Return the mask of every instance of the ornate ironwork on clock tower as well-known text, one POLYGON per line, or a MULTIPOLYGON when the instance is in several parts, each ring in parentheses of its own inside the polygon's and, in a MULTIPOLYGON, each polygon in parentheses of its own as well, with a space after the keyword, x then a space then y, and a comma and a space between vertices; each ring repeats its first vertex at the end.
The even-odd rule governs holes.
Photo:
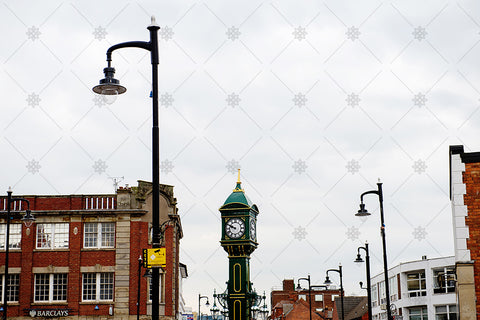
POLYGON ((228 254, 229 262, 229 280, 227 283, 227 302, 228 306, 229 320, 247 320, 251 318, 251 309, 255 304, 257 296, 250 281, 250 255, 258 246, 257 240, 256 225, 258 210, 257 206, 250 201, 241 187, 240 174, 240 169, 238 172, 238 180, 235 188, 231 194, 220 208, 222 224, 222 232, 221 245, 228 254))

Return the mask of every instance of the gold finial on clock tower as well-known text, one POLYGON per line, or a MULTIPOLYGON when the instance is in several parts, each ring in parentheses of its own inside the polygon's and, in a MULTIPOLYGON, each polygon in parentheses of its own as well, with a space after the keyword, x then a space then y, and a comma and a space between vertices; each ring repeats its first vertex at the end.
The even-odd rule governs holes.
POLYGON ((238 170, 238 177, 236 186, 234 190, 232 191, 235 192, 244 192, 244 191, 241 187, 240 173, 240 169, 236 169, 238 170))

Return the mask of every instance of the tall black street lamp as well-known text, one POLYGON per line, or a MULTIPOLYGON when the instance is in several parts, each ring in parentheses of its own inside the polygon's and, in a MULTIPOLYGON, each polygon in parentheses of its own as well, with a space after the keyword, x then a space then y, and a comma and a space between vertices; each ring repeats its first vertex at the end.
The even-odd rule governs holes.
POLYGON ((324 284, 329 285, 332 283, 329 278, 328 273, 331 272, 335 272, 339 273, 340 281, 340 285, 341 305, 342 313, 341 311, 342 316, 342 320, 344 320, 344 297, 343 282, 343 278, 342 267, 340 264, 338 269, 330 269, 326 271, 326 280, 325 278, 324 284))
MULTIPOLYGON (((133 41, 121 43, 112 46, 106 51, 107 59, 107 67, 104 68, 105 78, 99 81, 101 83, 93 88, 94 93, 110 96, 124 93, 127 89, 120 85, 119 81, 114 78, 115 69, 111 66, 112 52, 118 49, 131 47, 144 49, 151 52, 152 78, 152 96, 153 112, 152 116, 153 120, 152 133, 152 229, 152 248, 160 248, 160 220, 159 207, 160 197, 159 174, 159 152, 158 101, 158 66, 159 62, 158 45, 158 31, 160 28, 156 23, 153 16, 151 24, 147 29, 150 31, 150 42, 138 41, 133 41)), ((152 320, 159 320, 159 315, 160 293, 159 294, 160 283, 159 268, 152 268, 152 320)))
POLYGON ((34 216, 31 214, 29 201, 23 198, 12 198, 12 191, 10 187, 7 192, 7 210, 6 225, 5 256, 5 268, 4 279, 3 302, 3 319, 7 319, 7 304, 9 289, 9 249, 10 245, 9 241, 10 225, 10 221, 13 217, 11 215, 11 207, 13 203, 19 202, 21 207, 21 202, 27 202, 27 207, 26 212, 22 220, 27 228, 30 227, 35 220, 34 216))
POLYGON ((312 313, 311 296, 311 279, 309 274, 308 277, 304 278, 299 278, 297 281, 297 291, 301 290, 302 288, 300 285, 300 281, 303 280, 307 281, 308 283, 308 287, 309 305, 309 319, 312 320, 312 313))
POLYGON ((357 258, 353 261, 359 263, 364 262, 360 254, 360 250, 364 250, 365 251, 366 273, 367 282, 367 286, 366 291, 367 289, 368 305, 368 320, 372 320, 372 304, 371 291, 370 270, 370 260, 368 242, 367 244, 366 242, 364 247, 358 247, 357 252, 357 258))
POLYGON ((385 231, 384 214, 383 205, 383 198, 382 183, 378 181, 377 185, 378 189, 365 192, 361 194, 360 199, 361 200, 360 207, 359 211, 354 215, 359 216, 368 216, 371 214, 365 208, 363 201, 363 197, 368 194, 376 194, 379 199, 380 208, 381 224, 380 231, 381 231, 383 254, 384 272, 385 280, 386 302, 387 320, 392 320, 391 311, 389 285, 388 271, 387 256, 386 246, 385 231))
POLYGON ((199 299, 198 297, 199 302, 198 307, 198 315, 197 320, 201 320, 202 316, 201 318, 201 301, 202 299, 206 299, 206 304, 205 304, 208 308, 209 304, 209 301, 207 296, 202 296, 200 293, 199 295, 199 299))

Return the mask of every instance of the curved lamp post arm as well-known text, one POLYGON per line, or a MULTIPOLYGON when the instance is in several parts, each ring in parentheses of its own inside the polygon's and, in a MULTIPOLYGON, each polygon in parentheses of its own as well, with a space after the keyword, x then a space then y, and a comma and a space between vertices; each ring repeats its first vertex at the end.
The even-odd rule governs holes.
POLYGON ((326 272, 326 279, 325 284, 328 284, 332 282, 329 280, 328 273, 331 272, 335 272, 339 273, 340 281, 340 292, 341 304, 341 308, 342 320, 346 319, 345 318, 344 313, 344 302, 343 283, 343 272, 342 267, 340 264, 338 269, 328 269, 326 272))
POLYGON ((364 262, 364 261, 361 257, 360 253, 360 249, 365 251, 366 273, 367 286, 364 288, 362 282, 360 282, 360 286, 362 289, 366 289, 367 291, 368 315, 368 320, 372 320, 372 300, 371 291, 370 270, 370 260, 368 242, 367 244, 366 242, 364 247, 358 247, 357 252, 357 257, 355 261, 353 262, 364 262))
POLYGON ((199 313, 197 319, 200 319, 201 320, 201 301, 202 299, 206 299, 207 300, 205 305, 208 306, 209 306, 208 296, 203 296, 200 294, 199 293, 199 297, 198 301, 199 299, 198 309, 199 313))
POLYGON ((300 282, 301 280, 308 281, 308 290, 309 310, 309 319, 312 320, 312 313, 311 296, 311 279, 309 274, 308 277, 299 278, 297 281, 297 290, 301 290, 300 282))

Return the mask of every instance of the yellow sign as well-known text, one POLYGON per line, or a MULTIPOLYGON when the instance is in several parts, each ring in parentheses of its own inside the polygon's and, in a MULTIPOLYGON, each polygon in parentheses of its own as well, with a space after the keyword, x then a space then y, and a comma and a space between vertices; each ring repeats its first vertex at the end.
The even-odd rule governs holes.
POLYGON ((143 256, 144 266, 145 268, 156 267, 165 267, 166 265, 166 250, 163 246, 163 248, 159 248, 143 249, 143 256))

